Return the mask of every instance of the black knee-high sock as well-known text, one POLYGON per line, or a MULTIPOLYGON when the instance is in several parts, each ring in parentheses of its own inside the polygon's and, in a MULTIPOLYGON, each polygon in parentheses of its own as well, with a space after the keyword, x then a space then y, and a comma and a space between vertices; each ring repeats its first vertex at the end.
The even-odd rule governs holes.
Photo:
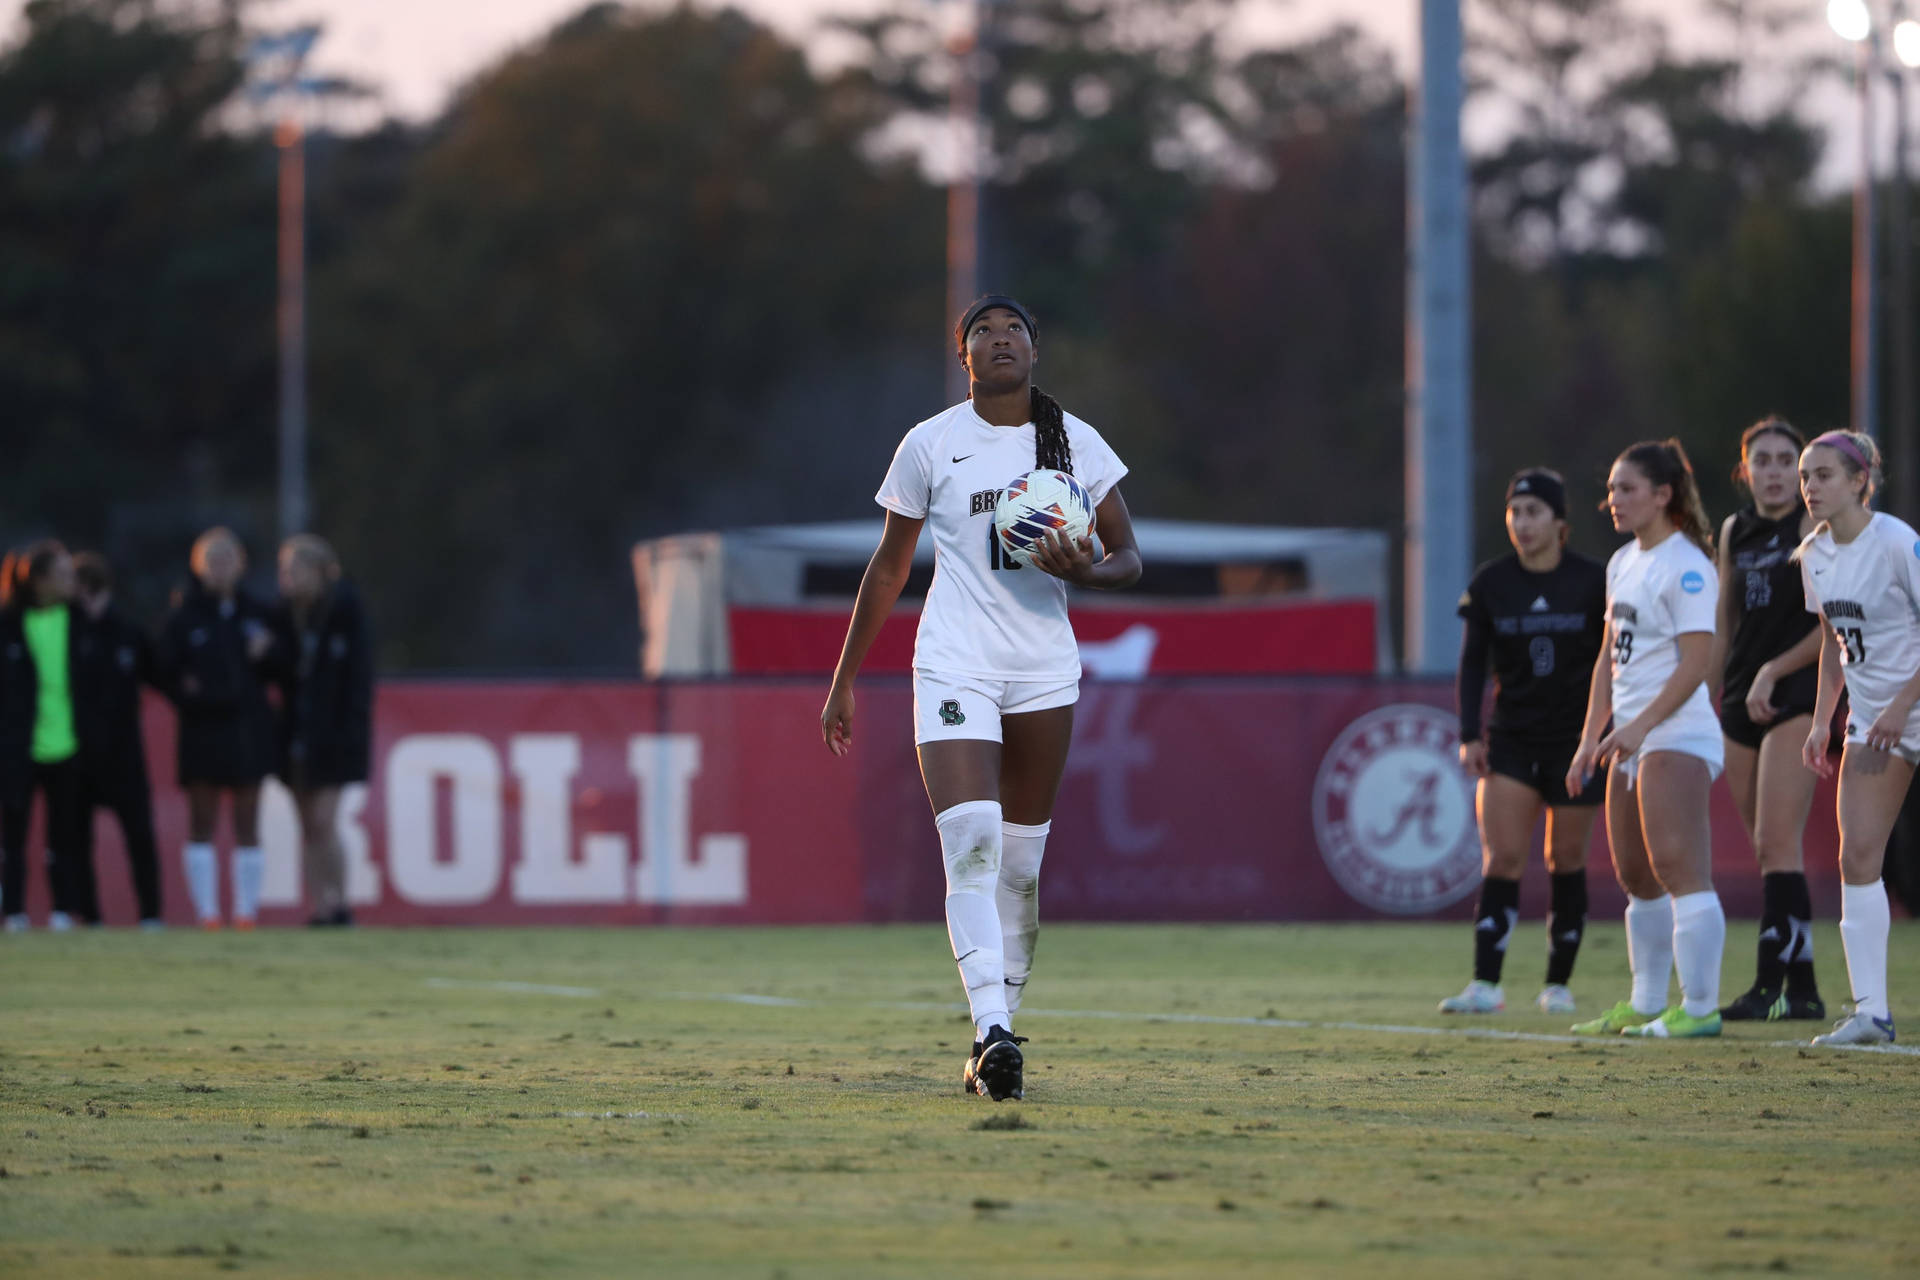
POLYGON ((1588 887, 1585 869, 1577 872, 1554 874, 1551 878, 1551 912, 1549 922, 1549 957, 1546 982, 1552 985, 1566 985, 1570 980, 1583 936, 1588 908, 1588 887))
POLYGON ((1484 879, 1476 916, 1474 977, 1479 980, 1495 984, 1500 983, 1505 952, 1517 920, 1520 884, 1518 880, 1489 877, 1484 879))
MULTIPOLYGON (((1795 949, 1798 940, 1791 917, 1792 883, 1797 873, 1776 872, 1763 875, 1763 906, 1758 935, 1755 987, 1771 993, 1778 993, 1784 985, 1789 951, 1795 949)), ((1804 890, 1804 876, 1797 876, 1800 880, 1804 890)))
POLYGON ((1763 878, 1767 882, 1780 881, 1779 891, 1788 932, 1779 957, 1784 965, 1786 986, 1791 994, 1812 996, 1818 993, 1814 971, 1811 926, 1811 902, 1807 879, 1803 872, 1771 873, 1763 878))

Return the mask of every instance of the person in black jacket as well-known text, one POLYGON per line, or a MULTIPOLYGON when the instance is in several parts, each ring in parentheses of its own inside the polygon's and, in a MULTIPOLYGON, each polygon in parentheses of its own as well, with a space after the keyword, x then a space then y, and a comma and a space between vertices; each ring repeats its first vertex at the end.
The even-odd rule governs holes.
POLYGON ((30 924, 25 911, 26 845, 35 790, 47 801, 47 863, 53 907, 49 923, 56 932, 71 928, 75 917, 91 920, 74 898, 73 860, 80 844, 79 731, 74 710, 73 677, 79 622, 70 602, 73 591, 73 561, 63 545, 48 539, 9 557, 0 570, 0 912, 8 932, 24 931, 30 924))
POLYGON ((193 546, 190 582, 177 594, 157 651, 160 682, 178 710, 178 775, 189 800, 189 836, 184 859, 190 893, 202 928, 221 928, 219 878, 213 842, 221 794, 230 795, 233 833, 233 922, 236 930, 253 928, 265 869, 258 839, 258 800, 261 781, 273 770, 275 725, 267 694, 274 639, 269 612, 240 586, 247 560, 237 536, 223 527, 204 533, 193 546))
POLYGON ((109 563, 98 553, 82 552, 74 560, 78 604, 84 621, 76 648, 75 711, 79 726, 84 841, 75 858, 76 897, 98 917, 92 858, 93 811, 108 808, 120 825, 143 929, 161 928, 161 893, 141 711, 142 686, 156 683, 152 643, 146 631, 112 606, 113 580, 109 563))
POLYGON ((306 888, 313 925, 351 925, 346 890, 344 857, 335 824, 342 787, 367 780, 370 772, 373 688, 372 638, 356 591, 342 576, 339 560, 328 542, 305 533, 288 539, 281 548, 278 569, 283 604, 276 616, 284 694, 279 774, 291 789, 300 815, 306 888))

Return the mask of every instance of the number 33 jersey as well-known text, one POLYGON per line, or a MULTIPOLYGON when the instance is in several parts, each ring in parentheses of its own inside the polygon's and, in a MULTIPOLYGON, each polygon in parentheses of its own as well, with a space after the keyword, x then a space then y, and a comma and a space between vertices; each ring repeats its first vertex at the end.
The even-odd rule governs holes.
MULTIPOLYGON (((969 400, 915 426, 905 436, 875 498, 879 505, 904 517, 924 519, 935 544, 935 571, 918 627, 913 665, 917 670, 1004 680, 1077 679, 1080 673, 1078 651, 1068 618, 1066 584, 1056 577, 1004 558, 993 534, 993 512, 1000 492, 1010 481, 1035 469, 1035 426, 1030 422, 1017 427, 996 426, 979 417, 969 400)), ((1097 507, 1128 470, 1091 425, 1069 414, 1065 420, 1074 474, 1097 507)))
MULTIPOLYGON (((1849 543, 1839 543, 1824 525, 1806 542, 1800 558, 1807 610, 1821 616, 1839 647, 1850 703, 1849 732, 1857 725, 1862 734, 1920 667, 1920 536, 1904 521, 1884 513, 1874 513, 1861 533, 1849 543)), ((1903 740, 1913 741, 1916 727, 1911 721, 1903 740)))
MULTIPOLYGON (((1636 539, 1616 551, 1607 568, 1608 617, 1611 630, 1612 711, 1616 728, 1634 719, 1655 700, 1679 665, 1679 636, 1716 630, 1718 603, 1717 569, 1711 560, 1686 536, 1676 531, 1651 548, 1642 548, 1636 539)), ((1703 680, 1669 720, 1698 726, 1717 741, 1720 731, 1703 680)))

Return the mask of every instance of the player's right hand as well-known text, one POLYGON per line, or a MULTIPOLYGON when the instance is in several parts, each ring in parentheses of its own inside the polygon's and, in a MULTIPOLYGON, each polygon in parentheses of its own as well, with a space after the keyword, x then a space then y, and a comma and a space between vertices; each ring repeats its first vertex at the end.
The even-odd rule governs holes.
POLYGON ((1459 747, 1459 756, 1462 767, 1474 778, 1483 778, 1489 775, 1488 747, 1484 738, 1464 743, 1459 747))
POLYGON ((1573 758, 1565 779, 1567 795, 1576 797, 1581 794, 1594 773, 1600 753, 1600 745, 1596 742, 1583 738, 1573 758))
POLYGON ((834 686, 820 716, 823 740, 830 752, 837 757, 846 755, 853 745, 852 726, 855 709, 855 701, 852 690, 834 686))
POLYGON ((1817 715, 1803 747, 1802 763, 1819 777, 1832 777, 1833 769, 1828 754, 1831 726, 1821 723, 1817 715))

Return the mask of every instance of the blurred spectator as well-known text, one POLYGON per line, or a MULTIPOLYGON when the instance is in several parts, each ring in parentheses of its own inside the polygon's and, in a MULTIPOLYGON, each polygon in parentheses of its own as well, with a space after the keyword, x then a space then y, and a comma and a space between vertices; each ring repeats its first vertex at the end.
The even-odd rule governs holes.
POLYGON ((0 912, 10 933, 30 926, 25 910, 26 846, 35 789, 46 801, 47 862, 53 908, 49 923, 57 932, 71 928, 75 915, 84 915, 74 896, 72 867, 81 845, 80 744, 73 697, 75 654, 80 624, 70 603, 74 587, 73 561, 63 545, 49 539, 10 556, 0 568, 0 912))
POLYGON ((81 777, 81 844, 74 860, 76 904, 99 916, 92 855, 93 815, 97 808, 109 809, 119 822, 129 862, 141 925, 151 929, 161 927, 162 908, 149 779, 141 717, 142 685, 156 683, 151 640, 145 631, 113 606, 113 578, 109 564, 99 553, 83 552, 74 557, 77 602, 83 622, 76 651, 74 701, 79 730, 81 777))
POLYGON ((258 800, 261 781, 272 769, 275 729, 265 669, 272 655, 273 637, 267 610, 240 586, 247 559, 237 536, 223 527, 204 532, 192 549, 190 580, 177 595, 158 647, 157 675, 178 709, 178 776, 187 793, 190 831, 183 860, 195 911, 203 929, 221 927, 219 877, 213 842, 221 795, 231 796, 234 927, 245 930, 254 926, 265 867, 258 839, 258 800))
POLYGON ((337 810, 343 786, 368 780, 370 769, 373 687, 372 641, 358 594, 343 576, 337 555, 326 541, 310 534, 289 538, 279 552, 278 577, 283 603, 276 615, 284 690, 280 774, 292 791, 300 814, 306 887, 313 926, 352 924, 346 893, 344 857, 337 834, 337 810))

